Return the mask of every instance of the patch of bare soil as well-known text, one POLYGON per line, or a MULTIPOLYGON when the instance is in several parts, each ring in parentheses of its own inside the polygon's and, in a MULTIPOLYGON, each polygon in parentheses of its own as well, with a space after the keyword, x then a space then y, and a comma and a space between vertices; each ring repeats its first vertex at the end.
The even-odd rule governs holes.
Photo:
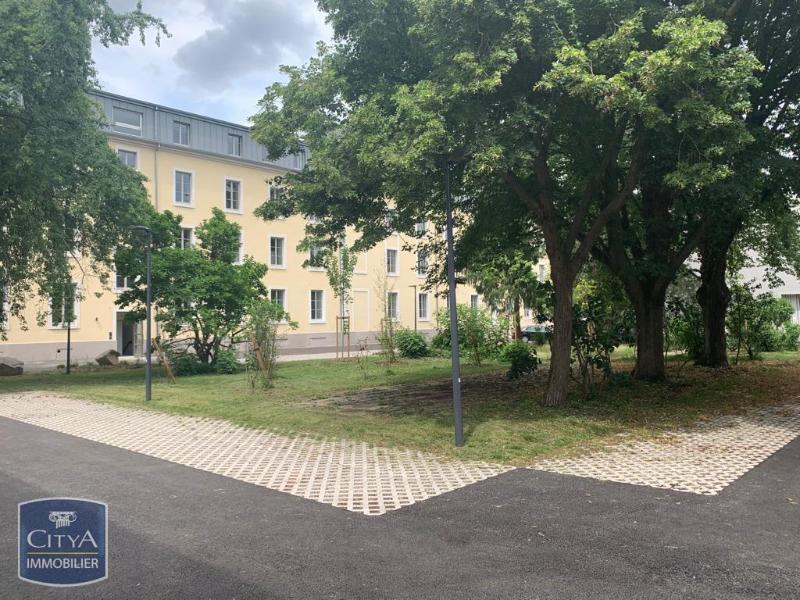
MULTIPOLYGON (((345 411, 370 412, 384 412, 388 414, 416 413, 439 408, 448 405, 452 402, 452 383, 450 379, 439 379, 405 384, 392 385, 341 392, 325 398, 310 400, 307 404, 315 406, 330 407, 345 411)), ((503 373, 473 375, 462 377, 462 397, 465 404, 472 402, 477 403, 490 398, 516 398, 522 394, 529 395, 532 388, 543 386, 546 381, 547 370, 513 381, 508 380, 503 373)))

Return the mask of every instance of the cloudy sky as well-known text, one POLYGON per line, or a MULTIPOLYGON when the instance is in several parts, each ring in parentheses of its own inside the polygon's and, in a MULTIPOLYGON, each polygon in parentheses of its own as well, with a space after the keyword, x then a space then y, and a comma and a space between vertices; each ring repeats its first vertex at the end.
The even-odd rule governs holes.
MULTIPOLYGON (((281 64, 304 64, 315 52, 315 42, 331 37, 328 28, 312 0, 143 0, 143 10, 162 18, 173 37, 162 39, 160 46, 156 46, 150 34, 144 47, 139 44, 138 36, 134 36, 129 46, 105 48, 95 42, 93 54, 101 87, 108 91, 243 124, 256 111, 256 104, 268 84, 283 78, 278 69, 281 64)), ((120 10, 131 9, 137 0, 110 0, 113 7, 120 10)))

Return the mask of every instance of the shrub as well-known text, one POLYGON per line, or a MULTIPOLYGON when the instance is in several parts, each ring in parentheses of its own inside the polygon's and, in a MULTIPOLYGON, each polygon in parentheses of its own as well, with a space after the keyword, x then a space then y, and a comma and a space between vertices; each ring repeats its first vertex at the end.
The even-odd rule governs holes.
POLYGON ((248 379, 253 390, 258 384, 265 388, 271 388, 278 355, 278 326, 282 323, 293 329, 297 327, 297 323, 290 320, 289 315, 280 304, 266 300, 253 303, 248 309, 243 336, 249 344, 246 364, 248 379))
POLYGON ((728 313, 727 324, 729 335, 729 344, 736 352, 736 362, 743 349, 750 359, 758 358, 761 352, 780 350, 783 343, 791 344, 791 339, 784 339, 786 328, 790 323, 793 308, 786 300, 777 298, 768 293, 755 294, 758 288, 748 283, 737 283, 732 286, 731 302, 728 313))
MULTIPOLYGON (((474 309, 466 305, 457 305, 458 338, 459 348, 473 364, 480 365, 485 358, 497 356, 502 348, 508 343, 508 336, 509 322, 507 318, 493 318, 486 310, 474 309)), ((449 346, 450 333, 449 324, 449 311, 445 308, 437 312, 437 324, 439 331, 436 342, 437 346, 447 340, 449 346)))
POLYGON ((216 362, 214 365, 214 372, 221 374, 231 374, 236 373, 239 369, 239 365, 236 354, 232 349, 228 349, 218 352, 216 362))
POLYGON ((800 350, 800 324, 788 323, 784 325, 780 338, 778 351, 796 351, 800 350))
POLYGON ((532 345, 521 341, 516 341, 504 347, 501 353, 501 360, 510 363, 510 367, 506 374, 507 378, 511 380, 517 379, 536 370, 540 362, 532 345))
POLYGON ((167 356, 173 371, 176 376, 187 376, 210 373, 211 369, 210 365, 201 362, 194 353, 186 351, 177 351, 171 350, 167 352, 167 356))
POLYGON ((396 334, 396 343, 401 356, 407 358, 421 358, 428 355, 428 346, 425 337, 420 333, 416 331, 407 329, 401 329, 396 334))
POLYGON ((676 297, 667 300, 665 313, 664 336, 665 334, 664 349, 665 354, 673 350, 683 350, 690 359, 697 359, 702 354, 704 345, 704 335, 702 311, 700 307, 696 302, 682 298, 676 297))

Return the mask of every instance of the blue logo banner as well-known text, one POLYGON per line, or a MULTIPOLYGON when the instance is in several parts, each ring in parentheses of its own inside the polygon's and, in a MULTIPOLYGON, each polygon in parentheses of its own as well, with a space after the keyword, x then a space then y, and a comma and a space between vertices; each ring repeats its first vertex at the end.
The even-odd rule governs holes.
POLYGON ((19 578, 34 583, 53 586, 73 586, 89 584, 106 579, 108 570, 107 557, 108 534, 107 529, 107 507, 105 503, 82 499, 66 498, 46 498, 19 503, 19 578))

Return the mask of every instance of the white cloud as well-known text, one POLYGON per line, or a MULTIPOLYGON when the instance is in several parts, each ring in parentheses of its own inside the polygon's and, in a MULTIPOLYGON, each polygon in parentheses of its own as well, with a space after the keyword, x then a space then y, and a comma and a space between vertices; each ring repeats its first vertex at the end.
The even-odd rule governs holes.
MULTIPOLYGON (((257 103, 267 85, 284 77, 278 71, 280 64, 304 64, 313 53, 316 40, 330 38, 330 32, 311 0, 182 0, 158 4, 145 0, 144 9, 164 20, 173 37, 162 39, 161 46, 155 46, 152 34, 143 48, 134 38, 130 46, 105 48, 96 42, 93 53, 101 86, 105 90, 215 117, 243 123, 255 112, 257 103)), ((113 3, 116 8, 125 9, 135 4, 134 0, 118 0, 113 3)))

